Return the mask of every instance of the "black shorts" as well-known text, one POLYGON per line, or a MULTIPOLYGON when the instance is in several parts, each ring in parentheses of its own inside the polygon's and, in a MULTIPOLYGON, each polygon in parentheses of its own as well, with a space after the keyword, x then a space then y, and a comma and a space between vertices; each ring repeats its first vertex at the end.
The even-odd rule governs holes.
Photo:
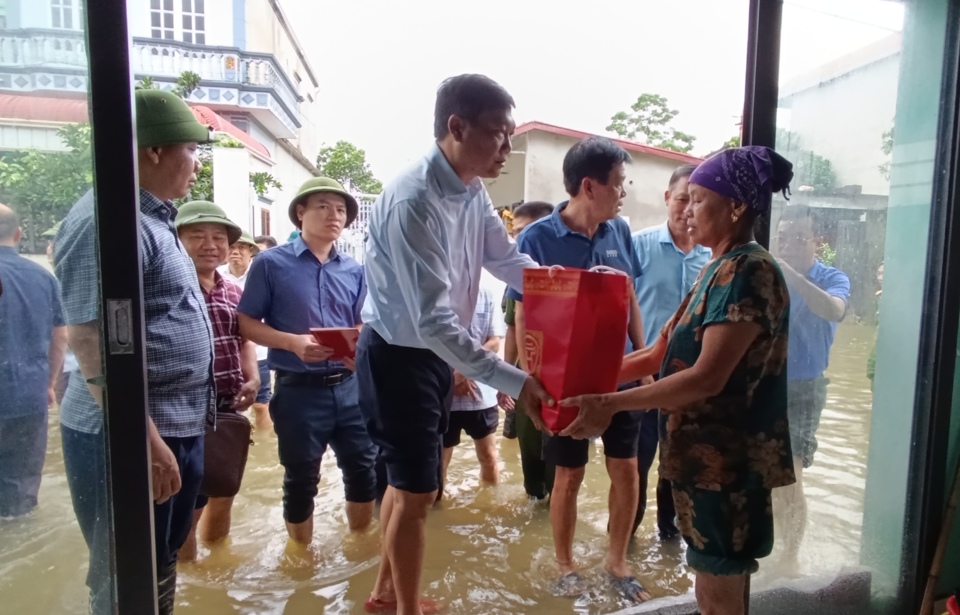
POLYGON ((429 350, 390 345, 371 327, 365 326, 362 331, 357 345, 356 362, 360 388, 360 409, 372 440, 379 447, 380 455, 386 469, 387 483, 394 488, 413 493, 430 493, 439 489, 442 454, 442 436, 446 431, 453 398, 453 372, 449 365, 429 350))
MULTIPOLYGON (((623 411, 614 414, 610 425, 601 437, 604 447, 605 457, 619 459, 637 458, 641 423, 645 411, 623 411)), ((554 436, 546 440, 545 457, 548 462, 560 467, 571 468, 578 468, 586 466, 589 458, 589 440, 578 440, 570 437, 554 436)))
POLYGON ((459 445, 461 441, 460 437, 462 431, 467 433, 473 440, 480 440, 496 432, 499 424, 499 408, 496 406, 480 410, 473 410, 451 411, 447 429, 442 439, 444 448, 451 448, 459 445))

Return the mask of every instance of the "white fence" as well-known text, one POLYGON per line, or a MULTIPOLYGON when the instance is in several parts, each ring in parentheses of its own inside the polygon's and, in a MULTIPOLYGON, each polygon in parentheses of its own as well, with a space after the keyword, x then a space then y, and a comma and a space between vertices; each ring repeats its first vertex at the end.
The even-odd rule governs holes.
POLYGON ((348 228, 344 230, 337 244, 337 250, 349 255, 362 264, 364 260, 365 245, 371 208, 378 195, 354 193, 359 205, 359 210, 357 218, 348 228))

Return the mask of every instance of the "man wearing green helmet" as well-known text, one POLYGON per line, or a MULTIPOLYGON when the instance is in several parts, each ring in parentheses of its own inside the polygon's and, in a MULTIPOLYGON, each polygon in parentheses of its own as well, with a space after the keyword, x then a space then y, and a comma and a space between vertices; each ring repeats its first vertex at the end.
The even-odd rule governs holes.
POLYGON ((376 493, 376 450, 369 437, 359 410, 358 385, 351 356, 334 360, 333 349, 320 345, 310 334, 311 328, 355 328, 361 325, 360 311, 366 292, 362 265, 334 247, 342 232, 358 215, 358 205, 354 197, 332 178, 316 177, 303 184, 287 210, 291 221, 302 233, 289 243, 263 252, 252 263, 239 307, 241 331, 245 337, 268 348, 268 366, 276 372, 274 397, 270 400, 270 410, 278 440, 279 458, 285 469, 283 507, 288 534, 295 543, 308 544, 312 541, 314 498, 318 492, 321 461, 328 444, 333 448, 343 475, 347 518, 351 530, 362 530, 371 524, 376 493))
MULTIPOLYGON (((242 412, 253 403, 260 385, 254 344, 241 337, 236 309, 242 293, 241 287, 222 276, 217 268, 226 260, 231 245, 236 245, 242 235, 240 227, 230 220, 220 207, 210 201, 192 201, 180 206, 175 225, 182 245, 194 263, 214 334, 214 381, 217 399, 217 413, 242 412)), ((180 553, 180 560, 193 561, 197 555, 197 534, 203 542, 211 544, 225 539, 230 531, 233 497, 209 497, 202 492, 197 499, 191 532, 180 553)))
MULTIPOLYGON (((138 90, 135 94, 137 129, 141 255, 144 296, 150 453, 154 507, 155 543, 159 614, 173 613, 178 552, 188 535, 203 474, 203 437, 207 421, 214 414, 213 343, 211 326, 194 266, 178 241, 173 224, 177 214, 173 201, 188 194, 199 170, 198 143, 209 141, 209 128, 198 123, 188 105, 173 94, 159 90, 138 90)), ((96 383, 102 379, 100 336, 101 326, 94 196, 91 190, 72 207, 56 237, 54 251, 55 270, 62 286, 63 308, 71 345, 79 362, 78 376, 70 379, 61 410, 61 431, 67 477, 77 518, 91 553, 87 583, 90 588, 93 614, 112 613, 107 498, 105 481, 102 390, 96 383)))

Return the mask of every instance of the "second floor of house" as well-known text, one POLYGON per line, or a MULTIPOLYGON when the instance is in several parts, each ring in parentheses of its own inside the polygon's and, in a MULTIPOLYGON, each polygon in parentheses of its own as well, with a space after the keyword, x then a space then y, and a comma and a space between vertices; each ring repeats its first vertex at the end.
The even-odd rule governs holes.
MULTIPOLYGON (((188 99, 219 111, 249 115, 274 138, 297 141, 305 153, 318 147, 310 133, 320 85, 279 0, 127 0, 132 43, 131 68, 135 79, 149 78, 160 87, 169 88, 186 72, 196 73, 201 80, 188 99)), ((34 93, 78 95, 86 93, 86 57, 81 0, 0 0, 0 91, 28 94, 34 93)))

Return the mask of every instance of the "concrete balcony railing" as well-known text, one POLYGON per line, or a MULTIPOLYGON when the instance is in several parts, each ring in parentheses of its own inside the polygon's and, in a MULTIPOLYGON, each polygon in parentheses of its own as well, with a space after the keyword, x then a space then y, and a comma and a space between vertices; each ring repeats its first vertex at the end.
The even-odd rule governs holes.
MULTIPOLYGON (((300 127, 300 105, 302 98, 273 55, 242 51, 236 48, 205 46, 153 39, 134 38, 130 58, 131 66, 135 77, 148 76, 161 83, 174 81, 183 72, 190 71, 198 74, 205 89, 224 87, 236 90, 235 95, 223 97, 218 104, 257 107, 274 107, 256 94, 270 93, 288 117, 280 118, 289 129, 300 127)), ((87 58, 83 33, 54 30, 22 29, 0 31, 0 72, 9 71, 5 78, 0 77, 0 88, 24 91, 78 89, 77 83, 85 83, 87 58), (61 88, 52 84, 66 81, 54 78, 58 73, 71 75, 73 83, 61 88)), ((211 102, 201 97, 198 101, 211 102)))

